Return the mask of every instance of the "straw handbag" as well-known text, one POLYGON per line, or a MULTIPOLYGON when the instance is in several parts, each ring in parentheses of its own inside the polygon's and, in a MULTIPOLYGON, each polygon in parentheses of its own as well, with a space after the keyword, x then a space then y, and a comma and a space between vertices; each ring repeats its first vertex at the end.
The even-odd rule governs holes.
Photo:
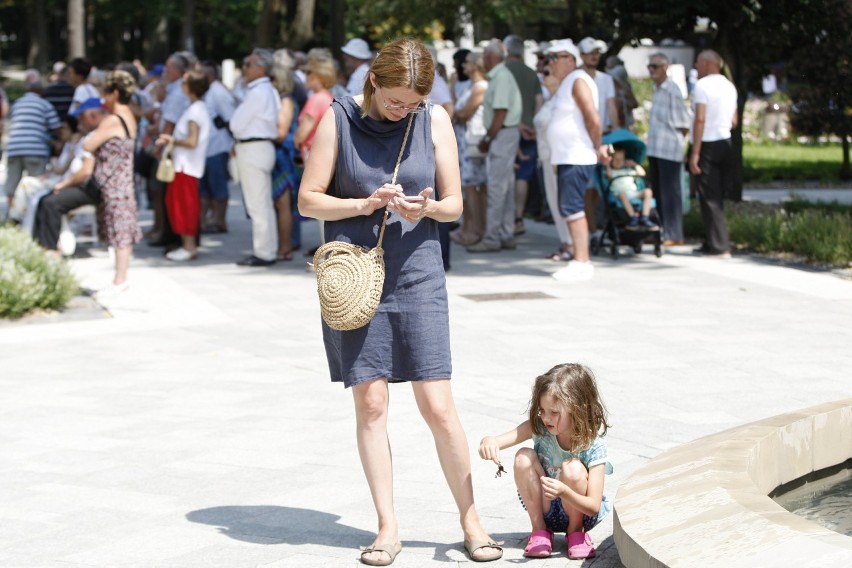
POLYGON ((163 152, 161 160, 159 162, 156 173, 156 179, 165 183, 169 183, 173 181, 176 175, 175 166, 172 158, 172 154, 174 146, 174 140, 172 139, 167 144, 163 152))
MULTIPOLYGON (((313 263, 317 279, 317 285, 322 317, 326 324, 333 329, 343 331, 357 329, 364 326, 372 319, 380 303, 385 275, 382 242, 388 215, 386 210, 381 224, 377 245, 371 249, 340 241, 331 241, 319 247, 314 256, 313 263)), ((398 171, 413 120, 413 113, 409 119, 396 165, 393 174, 391 184, 395 184, 398 171)))

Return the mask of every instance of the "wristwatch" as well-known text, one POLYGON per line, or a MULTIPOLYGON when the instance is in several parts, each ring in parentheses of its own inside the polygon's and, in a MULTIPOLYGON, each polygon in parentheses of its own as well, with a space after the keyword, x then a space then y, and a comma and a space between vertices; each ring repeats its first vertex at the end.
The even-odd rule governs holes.
POLYGON ((487 144, 491 142, 492 138, 489 135, 485 134, 487 135, 483 136, 482 141, 486 143, 487 144))

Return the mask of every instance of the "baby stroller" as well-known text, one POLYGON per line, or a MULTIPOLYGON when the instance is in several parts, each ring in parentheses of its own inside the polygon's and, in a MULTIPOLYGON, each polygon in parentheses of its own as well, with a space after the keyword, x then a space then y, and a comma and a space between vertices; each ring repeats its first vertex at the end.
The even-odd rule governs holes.
MULTIPOLYGON (((602 201, 604 214, 602 236, 590 240, 591 254, 598 255, 608 239, 612 259, 617 259, 619 255, 619 246, 624 245, 632 247, 635 253, 641 253, 643 243, 648 242, 654 244, 654 252, 657 257, 662 257, 662 238, 660 229, 652 230, 642 226, 628 227, 630 219, 620 200, 610 189, 611 181, 607 179, 605 166, 598 164, 595 169, 594 180, 602 201)), ((640 164, 645 159, 646 146, 635 134, 625 129, 620 129, 603 136, 603 143, 625 150, 626 158, 640 164)), ((656 208, 655 200, 653 199, 649 219, 659 226, 660 220, 656 208)), ((636 181, 638 189, 646 189, 645 179, 639 176, 636 181)), ((638 210, 642 208, 641 199, 631 199, 630 203, 638 210)))

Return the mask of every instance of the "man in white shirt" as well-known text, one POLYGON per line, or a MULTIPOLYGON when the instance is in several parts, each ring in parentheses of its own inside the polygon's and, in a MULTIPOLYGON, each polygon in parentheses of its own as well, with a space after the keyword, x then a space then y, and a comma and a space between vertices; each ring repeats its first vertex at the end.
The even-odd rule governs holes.
POLYGON ((689 160, 690 172, 694 177, 699 198, 706 236, 705 243, 695 252, 725 258, 730 257, 730 245, 723 204, 727 173, 731 170, 733 157, 731 142, 731 132, 738 124, 736 87, 725 77, 721 75, 722 59, 716 51, 706 50, 698 55, 696 66, 699 78, 693 92, 693 122, 691 135, 692 141, 689 160))
POLYGON ((245 205, 252 224, 253 254, 238 262, 240 266, 260 267, 275 264, 277 248, 277 227, 271 188, 271 174, 275 161, 275 151, 274 142, 277 136, 277 119, 280 107, 280 98, 269 77, 273 64, 273 54, 269 50, 257 48, 243 61, 243 78, 246 85, 246 95, 231 117, 230 128, 236 143, 234 148, 245 205))
POLYGON ((75 88, 74 93, 69 111, 74 111, 85 101, 91 98, 99 98, 102 96, 95 86, 88 82, 92 67, 90 62, 82 58, 75 58, 69 64, 68 82, 75 88))
POLYGON ((219 79, 219 71, 216 62, 208 60, 200 64, 200 68, 207 76, 211 85, 203 98, 210 116, 213 126, 207 148, 205 172, 199 183, 201 206, 202 233, 222 233, 227 232, 226 214, 229 195, 228 184, 228 164, 229 154, 234 145, 234 141, 229 130, 229 125, 236 108, 235 99, 219 79))
POLYGON ((345 69, 349 75, 346 89, 350 96, 356 96, 362 93, 364 84, 373 55, 366 41, 359 38, 353 38, 346 43, 341 49, 343 56, 345 69))

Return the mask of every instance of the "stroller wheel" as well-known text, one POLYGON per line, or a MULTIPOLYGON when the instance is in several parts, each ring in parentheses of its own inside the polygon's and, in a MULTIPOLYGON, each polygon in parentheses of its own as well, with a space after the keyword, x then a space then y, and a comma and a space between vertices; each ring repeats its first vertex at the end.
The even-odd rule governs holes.
POLYGON ((633 246, 633 251, 637 254, 641 254, 642 250, 642 244, 640 243, 638 243, 633 246))
POLYGON ((619 255, 618 245, 614 244, 613 244, 610 249, 610 253, 613 260, 618 259, 619 255))
POLYGON ((601 246, 599 238, 592 238, 590 242, 590 250, 592 254, 596 256, 599 255, 601 246))
POLYGON ((656 246, 655 244, 654 252, 656 257, 659 258, 662 256, 662 248, 658 243, 656 246))

